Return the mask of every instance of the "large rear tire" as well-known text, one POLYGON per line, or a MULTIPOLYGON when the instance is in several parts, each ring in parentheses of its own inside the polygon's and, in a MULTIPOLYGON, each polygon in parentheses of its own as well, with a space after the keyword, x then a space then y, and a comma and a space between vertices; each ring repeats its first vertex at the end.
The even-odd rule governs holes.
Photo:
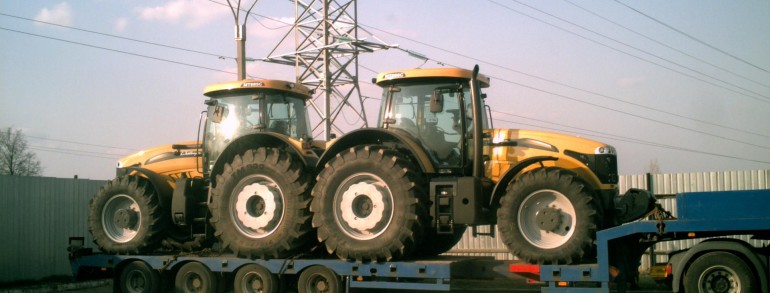
POLYGON ((331 160, 319 174, 317 183, 312 192, 313 198, 311 209, 313 213, 313 226, 318 229, 318 240, 324 243, 329 253, 335 253, 340 259, 354 259, 358 261, 367 261, 388 260, 402 258, 413 252, 421 241, 425 224, 424 213, 417 212, 424 209, 424 204, 421 199, 425 198, 421 176, 416 172, 417 168, 395 151, 375 146, 357 146, 341 153, 331 160))
POLYGON ((167 215, 159 206, 159 200, 154 188, 145 178, 133 175, 126 175, 114 179, 106 184, 92 199, 90 203, 88 220, 89 230, 100 249, 105 252, 115 254, 137 254, 151 252, 157 248, 164 237, 163 233, 169 222, 167 215))
POLYGON ((596 209, 592 204, 592 195, 590 189, 571 172, 555 168, 540 168, 522 175, 509 185, 497 211, 498 225, 503 242, 514 255, 531 263, 570 263, 580 260, 586 251, 592 247, 596 229, 596 209))
POLYGON ((308 245, 311 239, 311 234, 308 187, 310 182, 310 177, 301 162, 288 153, 280 150, 268 148, 259 148, 234 157, 230 163, 226 165, 222 174, 216 176, 216 186, 211 190, 212 200, 209 207, 212 215, 211 220, 216 236, 237 255, 250 258, 278 258, 290 256, 308 245))

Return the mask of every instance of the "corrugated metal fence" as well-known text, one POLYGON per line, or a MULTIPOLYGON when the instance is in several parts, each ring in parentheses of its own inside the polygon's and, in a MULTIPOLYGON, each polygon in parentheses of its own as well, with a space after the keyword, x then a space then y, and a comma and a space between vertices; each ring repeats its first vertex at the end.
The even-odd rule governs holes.
POLYGON ((105 182, 93 180, 11 176, 0 176, 0 254, 0 283, 24 280, 33 280, 56 275, 71 275, 67 250, 69 236, 86 236, 86 243, 92 243, 87 228, 87 211, 89 201, 105 182))
MULTIPOLYGON (((676 216, 676 209, 673 195, 678 193, 693 192, 745 190, 770 189, 770 170, 757 170, 753 171, 736 171, 666 174, 656 174, 652 176, 653 193, 658 196, 659 201, 666 210, 671 212, 676 216)), ((455 255, 493 256, 497 259, 514 259, 500 239, 481 236, 474 238, 470 230, 465 233, 461 242, 453 248, 450 254, 455 255)), ((657 262, 667 261, 667 252, 686 249, 701 240, 683 240, 666 242, 657 244, 654 249, 657 262)), ((635 175, 631 176, 621 176, 619 185, 621 194, 626 192, 630 188, 647 189, 647 175, 635 175)), ((649 256, 645 256, 640 270, 644 271, 649 268, 650 262, 649 256)), ((763 245, 767 242, 751 240, 752 245, 763 245)), ((737 237, 747 241, 748 237, 737 237)))
MULTIPOLYGON (((87 229, 87 211, 89 200, 106 181, 33 177, 0 176, 0 238, 0 283, 22 280, 32 280, 55 275, 70 275, 70 270, 66 252, 68 236, 82 236, 86 238, 86 244, 90 244, 92 240, 87 229)), ((665 195, 659 200, 668 211, 676 212, 673 199, 670 195, 683 192, 770 189, 770 169, 760 171, 738 171, 672 174, 657 174, 653 176, 653 190, 656 195, 665 195)), ((451 252, 457 255, 493 256, 499 259, 512 259, 506 247, 496 238, 482 236, 474 238, 469 228, 461 241, 451 252)), ((647 175, 636 175, 634 176, 621 176, 620 188, 622 193, 631 188, 647 189, 647 175)), ((656 255, 664 254, 670 251, 686 248, 696 242, 690 240, 661 243, 655 246, 656 255)), ((648 266, 649 262, 646 257, 642 269, 648 266)), ((660 255, 657 261, 666 261, 660 255)), ((754 240, 755 245, 762 244, 754 240)), ((482 229, 478 232, 489 232, 482 229)))

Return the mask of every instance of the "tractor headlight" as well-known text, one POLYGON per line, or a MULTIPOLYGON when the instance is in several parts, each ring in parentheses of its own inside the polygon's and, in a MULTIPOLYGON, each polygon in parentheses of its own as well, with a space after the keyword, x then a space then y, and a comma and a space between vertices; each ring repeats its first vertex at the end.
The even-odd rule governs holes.
POLYGON ((604 145, 596 148, 594 154, 599 155, 605 155, 609 154, 614 155, 616 154, 616 149, 612 146, 608 145, 604 145))

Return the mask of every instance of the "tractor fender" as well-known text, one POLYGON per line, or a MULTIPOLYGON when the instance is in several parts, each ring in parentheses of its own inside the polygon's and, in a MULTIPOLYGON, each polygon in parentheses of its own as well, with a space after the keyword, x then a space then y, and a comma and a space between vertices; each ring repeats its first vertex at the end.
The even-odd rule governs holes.
POLYGON ((147 178, 154 188, 158 195, 160 200, 160 206, 164 208, 170 207, 173 194, 174 187, 172 184, 172 179, 168 176, 162 175, 148 169, 136 166, 131 166, 123 168, 118 168, 116 172, 117 176, 130 175, 136 173, 143 177, 147 178))
POLYGON ((270 132, 265 132, 261 133, 254 133, 240 137, 229 144, 220 154, 210 172, 211 178, 215 178, 216 174, 221 174, 225 164, 230 162, 235 156, 241 154, 248 149, 255 149, 259 147, 268 147, 281 148, 296 155, 300 159, 304 166, 312 168, 315 165, 318 158, 312 150, 302 150, 301 145, 299 141, 295 141, 283 135, 270 132))
POLYGON ((557 157, 549 156, 538 156, 525 159, 521 161, 507 170, 497 183, 492 191, 492 195, 490 199, 489 206, 493 207, 498 205, 500 199, 505 192, 507 187, 512 180, 523 170, 531 165, 541 162, 546 161, 555 161, 559 159, 557 157))
POLYGON ((744 241, 736 239, 727 239, 722 238, 718 239, 711 239, 705 240, 689 249, 680 257, 676 257, 676 263, 672 258, 673 288, 673 292, 678 292, 683 291, 681 284, 683 275, 689 268, 689 264, 696 258, 706 253, 714 251, 720 251, 732 253, 742 259, 749 265, 756 274, 757 285, 764 293, 768 293, 767 265, 767 261, 759 257, 750 245, 744 241))
POLYGON ((435 173, 435 167, 426 151, 417 140, 412 137, 405 132, 398 130, 375 128, 365 128, 350 132, 335 140, 327 149, 320 158, 316 166, 317 170, 322 169, 326 163, 339 153, 357 145, 376 144, 380 145, 386 142, 397 142, 406 147, 424 173, 435 173))

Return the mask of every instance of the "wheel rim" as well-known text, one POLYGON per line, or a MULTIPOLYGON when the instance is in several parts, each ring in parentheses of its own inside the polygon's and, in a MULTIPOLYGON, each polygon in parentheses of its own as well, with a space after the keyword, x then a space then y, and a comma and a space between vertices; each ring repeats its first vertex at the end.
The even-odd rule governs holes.
POLYGON ((698 282, 701 292, 718 293, 741 292, 741 285, 738 277, 735 271, 725 266, 712 266, 704 271, 701 275, 698 282))
POLYGON ((568 242, 574 232, 574 228, 576 223, 576 215, 575 208, 567 197, 563 194, 554 190, 539 190, 526 196, 518 210, 518 216, 519 230, 527 241, 531 244, 542 249, 549 249, 556 248, 568 242))
POLYGON ((119 194, 110 198, 105 204, 102 213, 102 226, 107 237, 113 241, 119 243, 125 243, 130 241, 135 238, 141 226, 141 220, 142 214, 138 204, 134 199, 127 195, 123 194, 119 194))
POLYGON ((384 232, 389 226, 392 221, 393 213, 393 196, 386 183, 378 176, 368 173, 358 173, 347 178, 336 191, 334 198, 334 214, 336 222, 345 234, 357 240, 367 240, 375 238, 384 232))
POLYGON ((259 273, 255 272, 249 272, 243 277, 243 281, 241 284, 241 288, 240 292, 265 292, 264 287, 265 289, 265 281, 259 273))
POLYGON ((127 274, 125 281, 127 292, 135 293, 146 292, 147 285, 148 281, 146 276, 142 272, 136 271, 132 271, 127 274))
POLYGON ((284 199, 282 192, 278 185, 273 180, 268 177, 259 175, 248 177, 243 180, 236 186, 234 195, 230 200, 230 213, 232 219, 240 233, 248 237, 256 239, 266 237, 270 235, 279 227, 284 215, 283 205, 284 199))
POLYGON ((309 278, 307 283, 305 284, 306 292, 331 292, 330 281, 324 276, 320 274, 315 274, 309 278))
POLYGON ((193 272, 188 272, 182 277, 184 278, 182 284, 184 292, 203 292, 204 289, 206 289, 204 283, 203 278, 200 274, 193 272))

